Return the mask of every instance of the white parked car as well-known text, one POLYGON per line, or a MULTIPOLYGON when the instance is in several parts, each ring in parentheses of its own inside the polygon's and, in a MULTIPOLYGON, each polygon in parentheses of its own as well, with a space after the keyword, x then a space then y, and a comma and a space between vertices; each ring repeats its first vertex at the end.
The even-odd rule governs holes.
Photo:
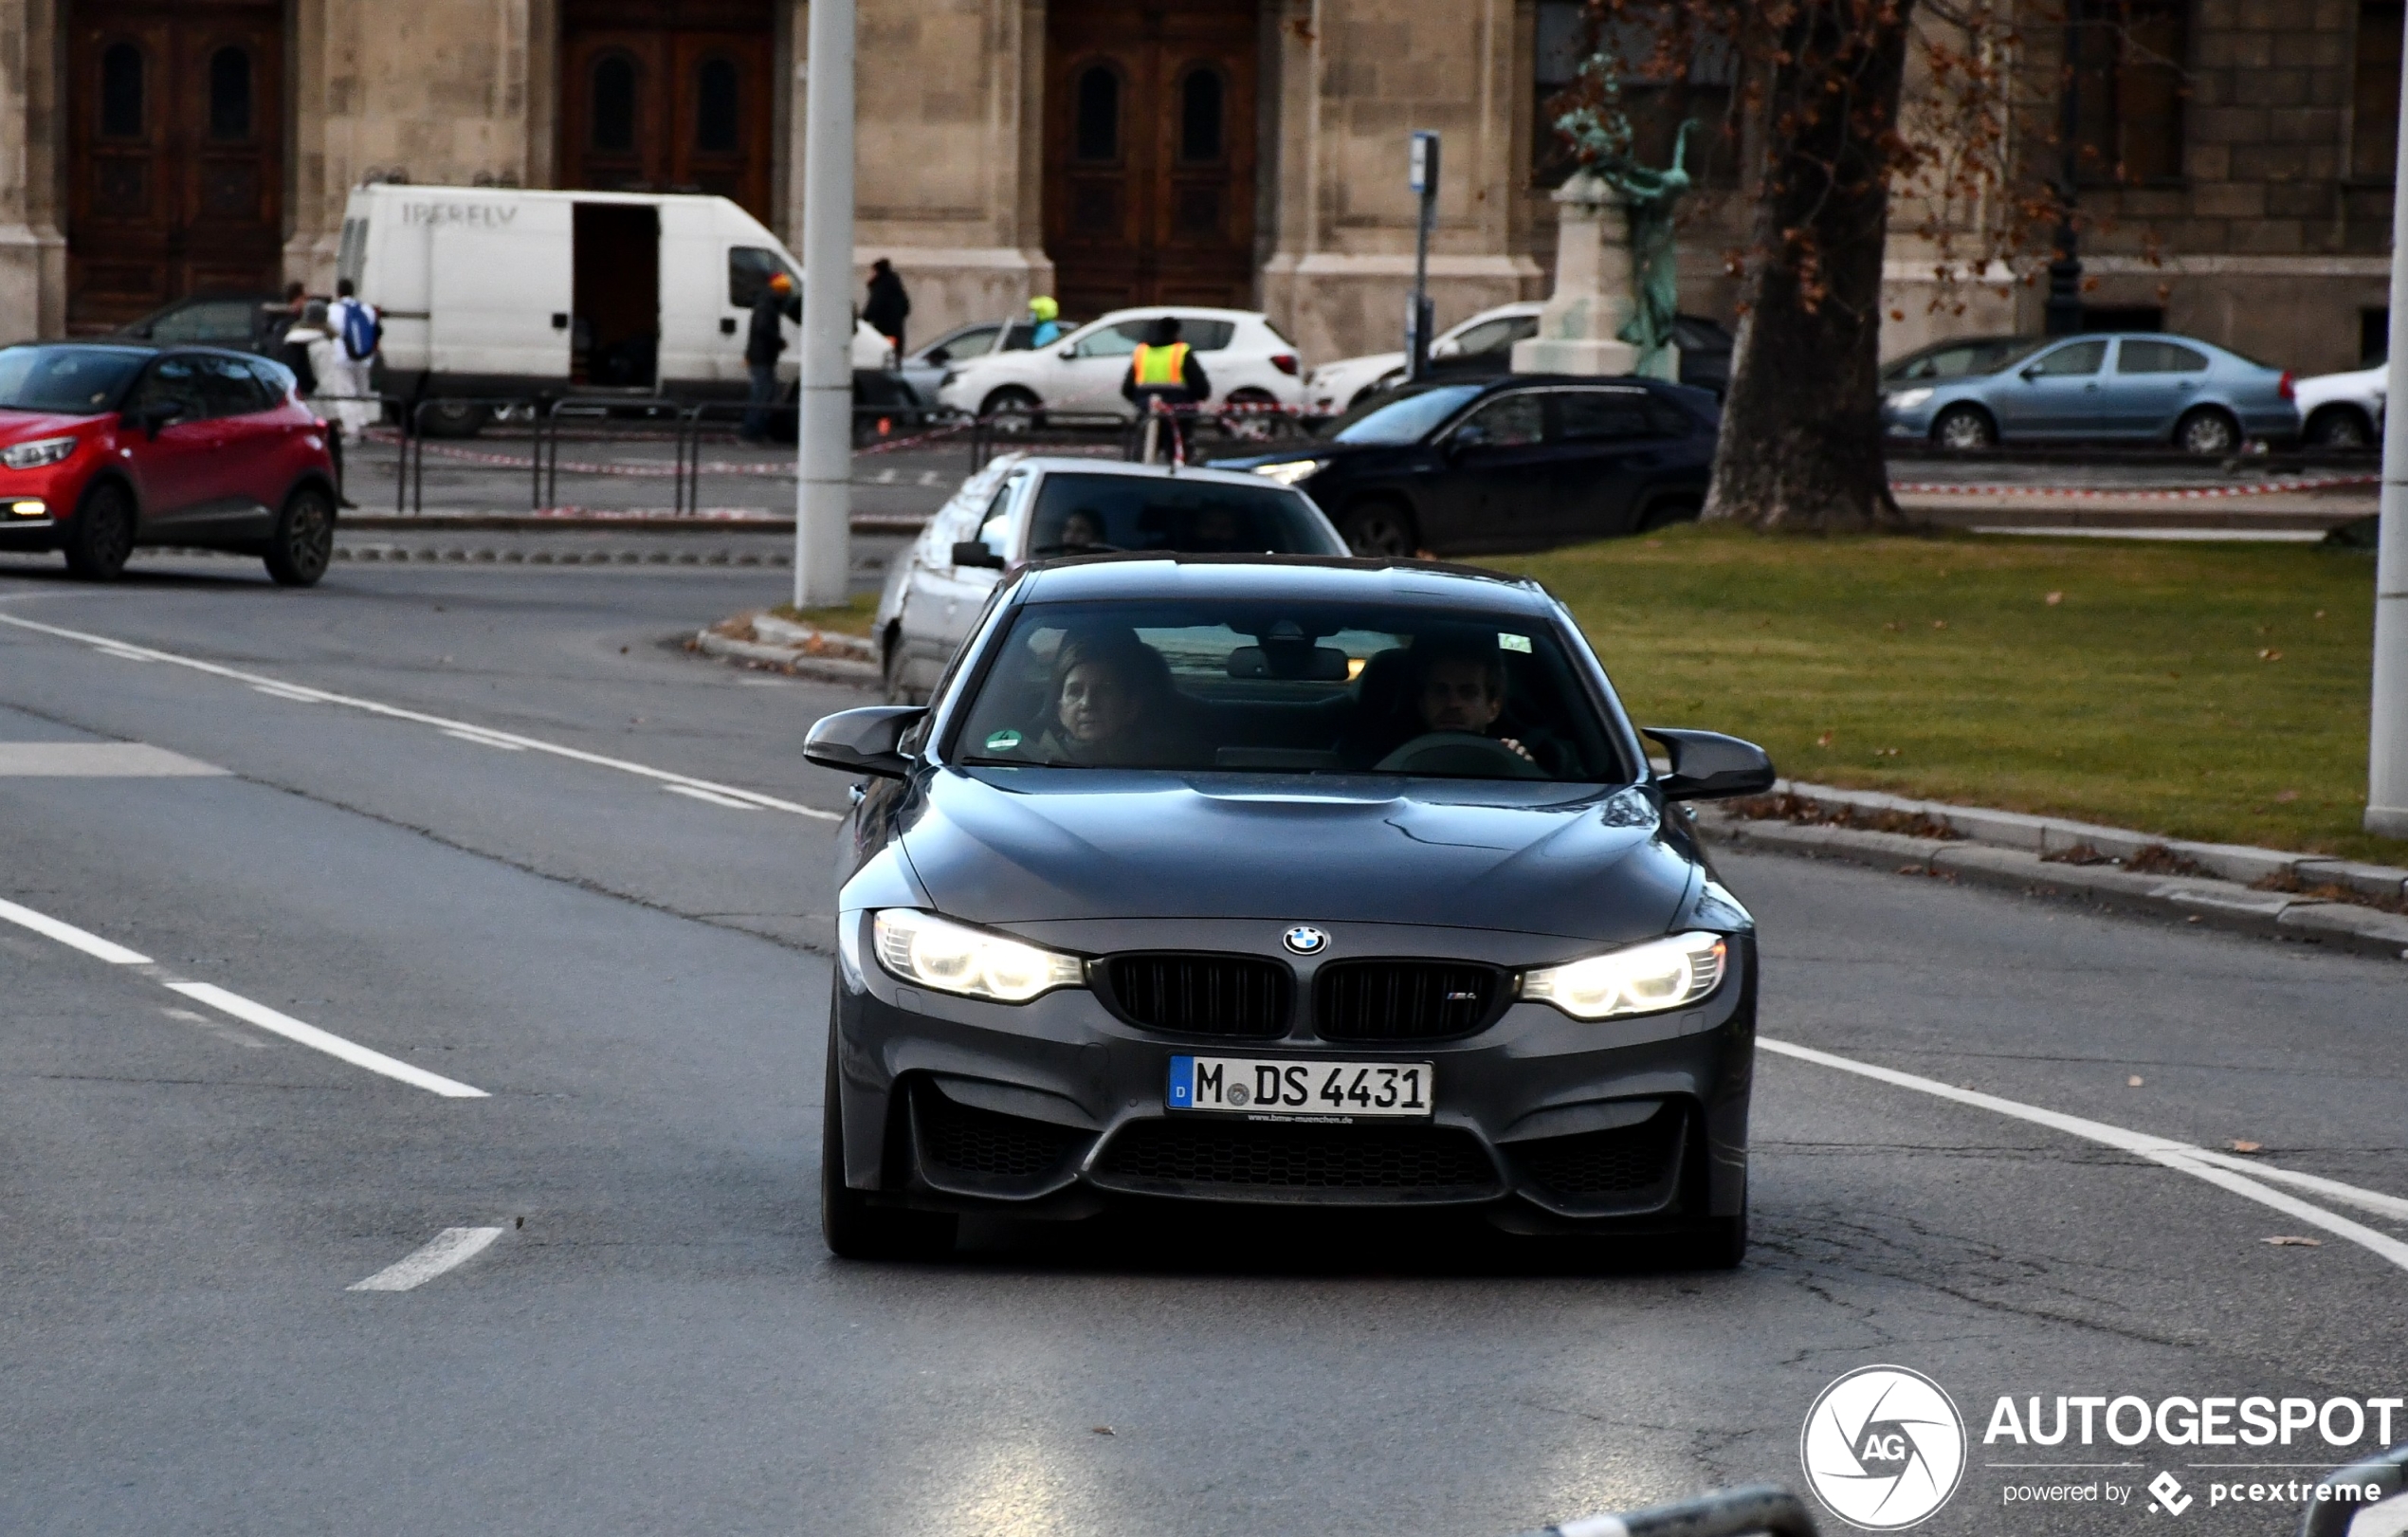
POLYGON ((1147 552, 1344 557, 1352 552, 1327 518, 1306 494, 1254 474, 1013 453, 999 457, 969 479, 891 566, 871 631, 881 647, 887 696, 894 703, 923 701, 1009 572, 1033 559, 1147 552))
POLYGON ((2342 448, 2375 447, 2381 442, 2388 377, 2387 363, 2368 368, 2302 379, 2294 384, 2295 401, 2301 415, 2304 441, 2312 446, 2342 448))
MULTIPOLYGON (((1337 414, 1347 411, 1370 392, 1403 380, 1407 357, 1400 351, 1341 359, 1312 370, 1305 382, 1306 410, 1316 414, 1337 414)), ((1482 311, 1442 333, 1432 342, 1431 354, 1433 360, 1507 354, 1515 342, 1535 336, 1543 301, 1522 301, 1482 311)))
POLYGON ((1136 412, 1120 392, 1133 354, 1161 316, 1175 316, 1211 383, 1210 405, 1301 407, 1304 396, 1297 349, 1262 313, 1167 305, 1114 311, 1074 331, 1047 349, 995 352, 962 361, 940 381, 938 398, 944 407, 976 414, 1130 419, 1136 412))

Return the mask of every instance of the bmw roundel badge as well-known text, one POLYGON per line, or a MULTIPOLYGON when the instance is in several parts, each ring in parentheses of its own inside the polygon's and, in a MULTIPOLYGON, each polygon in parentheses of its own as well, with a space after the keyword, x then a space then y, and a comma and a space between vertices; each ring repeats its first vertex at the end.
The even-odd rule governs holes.
POLYGON ((1299 925, 1286 930, 1281 941, 1286 949, 1299 956, 1314 956, 1325 950, 1329 942, 1329 936, 1320 929, 1307 925, 1299 925))

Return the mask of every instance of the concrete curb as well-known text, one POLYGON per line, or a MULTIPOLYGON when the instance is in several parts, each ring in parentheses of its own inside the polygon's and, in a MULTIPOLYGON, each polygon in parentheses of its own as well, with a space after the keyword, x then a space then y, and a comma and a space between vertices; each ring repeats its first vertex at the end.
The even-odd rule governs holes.
POLYGON ((1698 807, 1700 832, 1731 846, 1840 859, 1904 874, 1968 881, 2039 895, 2078 898, 2110 907, 2269 937, 2330 944, 2366 954, 2408 961, 2408 916, 2312 896, 2255 888, 2251 883, 2273 875, 2399 899, 2408 870, 2244 846, 2188 843, 2085 823, 1922 801, 1883 794, 1783 782, 1779 790, 1827 810, 1924 816, 1956 835, 1941 838, 1832 825, 1744 818, 1714 805, 1698 807), (2139 873, 2109 864, 2069 864, 2041 857, 2083 846, 2114 858, 2127 858, 2143 848, 2159 847, 2212 873, 2188 876, 2139 873))
POLYGON ((692 644, 695 650, 719 659, 770 667, 794 675, 865 688, 882 687, 884 680, 878 664, 840 655, 814 654, 797 646, 736 639, 707 629, 698 632, 692 644))

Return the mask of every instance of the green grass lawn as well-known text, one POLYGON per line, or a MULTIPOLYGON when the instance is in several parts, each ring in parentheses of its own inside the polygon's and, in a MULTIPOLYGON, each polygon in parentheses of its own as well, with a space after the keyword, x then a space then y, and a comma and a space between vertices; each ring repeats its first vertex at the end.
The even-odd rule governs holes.
POLYGON ((1801 539, 1695 526, 1497 563, 1540 578, 1576 612, 1639 722, 1724 730, 1763 743, 1784 774, 1800 779, 2091 820, 2178 837, 2254 844, 2408 864, 2408 843, 2363 834, 2373 584, 2371 556, 2311 545, 2226 544, 1964 536, 1801 539))

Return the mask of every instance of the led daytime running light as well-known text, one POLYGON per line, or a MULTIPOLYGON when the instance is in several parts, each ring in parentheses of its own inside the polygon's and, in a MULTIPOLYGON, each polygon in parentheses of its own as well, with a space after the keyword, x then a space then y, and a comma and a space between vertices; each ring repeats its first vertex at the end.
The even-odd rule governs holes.
POLYGON ((912 909, 882 909, 873 916, 875 950, 882 966, 900 979, 952 994, 1014 1003, 1024 1002, 1056 987, 1082 985, 1085 972, 1078 959, 912 909))
POLYGON ((1726 970, 1727 942, 1720 934, 1699 931, 1676 935, 1553 967, 1531 970, 1523 977, 1522 997, 1526 1000, 1550 1002, 1573 1017, 1591 1020, 1642 1015, 1680 1008, 1701 1001, 1717 988, 1726 970))
POLYGON ((1316 459, 1300 459, 1268 464, 1255 467, 1253 472, 1279 485, 1291 486, 1320 471, 1323 467, 1323 462, 1316 459))

